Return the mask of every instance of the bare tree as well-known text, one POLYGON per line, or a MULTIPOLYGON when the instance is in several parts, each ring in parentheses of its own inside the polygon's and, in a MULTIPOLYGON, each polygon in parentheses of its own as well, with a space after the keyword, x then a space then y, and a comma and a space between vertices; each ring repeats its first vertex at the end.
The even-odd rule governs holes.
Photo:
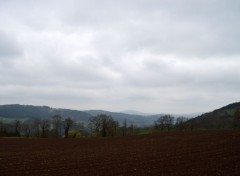
POLYGON ((33 127, 33 122, 29 120, 25 120, 22 124, 22 129, 26 137, 30 137, 33 127))
POLYGON ((170 131, 174 123, 174 117, 170 115, 165 115, 165 122, 167 129, 167 131, 170 131))
POLYGON ((62 121, 62 117, 59 115, 54 115, 52 118, 52 122, 54 135, 55 137, 59 137, 61 134, 62 121))
POLYGON ((117 131, 119 124, 117 121, 113 120, 114 119, 110 117, 110 118, 107 119, 106 135, 107 136, 115 136, 117 133, 117 131))
POLYGON ((165 120, 164 116, 159 117, 155 122, 154 120, 154 128, 155 130, 159 130, 163 131, 164 130, 165 120))
POLYGON ((6 134, 5 123, 4 124, 3 120, 0 119, 0 137, 3 136, 7 135, 6 134))
POLYGON ((134 125, 132 123, 128 128, 128 135, 134 135, 134 125))
POLYGON ((156 125, 157 123, 159 127, 157 128, 160 128, 161 131, 163 131, 165 127, 165 125, 166 117, 164 116, 162 116, 158 119, 157 120, 156 125))
POLYGON ((23 123, 19 120, 15 120, 14 122, 15 134, 18 138, 19 137, 21 136, 20 131, 21 123, 23 123))
POLYGON ((37 119, 34 119, 33 123, 33 127, 32 132, 34 136, 39 137, 40 137, 40 125, 41 121, 38 117, 37 119))
POLYGON ((107 136, 108 121, 108 118, 110 117, 103 115, 100 116, 101 124, 101 132, 103 137, 107 136))
POLYGON ((48 136, 48 132, 50 127, 50 121, 46 119, 42 119, 40 122, 41 133, 41 137, 43 137, 43 138, 48 136))
POLYGON ((68 138, 69 131, 72 126, 74 125, 74 121, 69 117, 67 118, 63 121, 63 122, 65 137, 66 138, 68 138))
POLYGON ((164 131, 162 130, 167 129, 167 131, 170 131, 173 125, 174 121, 174 117, 170 115, 166 114, 167 115, 163 115, 157 119, 154 123, 154 129, 164 131))
POLYGON ((187 126, 185 122, 189 119, 185 117, 179 117, 176 119, 175 128, 177 130, 184 130, 188 127, 185 126, 187 126))
POLYGON ((88 127, 89 125, 89 127, 92 131, 93 132, 98 136, 100 135, 101 121, 101 119, 99 115, 98 116, 94 116, 90 118, 89 123, 88 127))
POLYGON ((90 118, 90 121, 89 126, 96 134, 98 137, 101 133, 101 136, 106 137, 104 136, 109 136, 116 135, 116 133, 118 126, 118 122, 114 121, 114 119, 110 116, 103 114, 101 114, 90 118))
POLYGON ((123 123, 122 130, 122 136, 126 136, 127 134, 127 120, 125 119, 123 123))

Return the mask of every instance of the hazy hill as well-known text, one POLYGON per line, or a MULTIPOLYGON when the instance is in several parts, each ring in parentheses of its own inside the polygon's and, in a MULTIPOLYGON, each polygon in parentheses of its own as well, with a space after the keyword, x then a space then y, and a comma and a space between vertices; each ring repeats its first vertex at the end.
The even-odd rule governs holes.
POLYGON ((0 105, 0 117, 7 119, 25 119, 46 118, 50 118, 56 114, 60 115, 65 118, 70 117, 78 121, 86 122, 87 123, 88 122, 90 117, 93 116, 100 114, 104 114, 112 116, 113 118, 121 123, 125 120, 127 120, 127 124, 131 124, 143 126, 148 125, 152 125, 154 120, 158 117, 154 116, 155 117, 147 116, 135 115, 122 113, 112 112, 100 110, 96 110, 80 111, 76 110, 64 109, 51 108, 47 106, 40 106, 24 105, 14 104, 12 105, 0 105))
POLYGON ((231 104, 230 104, 219 109, 214 110, 214 111, 203 114, 195 118, 190 120, 187 122, 185 123, 190 123, 192 124, 194 128, 205 129, 212 129, 229 128, 240 127, 240 102, 235 103, 231 104))
MULTIPOLYGON (((126 120, 129 125, 132 124, 142 126, 147 126, 152 125, 155 120, 159 118, 159 117, 164 114, 148 115, 130 114, 118 112, 113 112, 101 110, 90 110, 84 111, 65 109, 61 109, 53 108, 46 106, 40 106, 24 105, 15 104, 11 105, 0 105, 0 117, 7 119, 25 119, 46 118, 50 118, 55 115, 60 115, 65 118, 70 117, 78 121, 82 121, 83 122, 88 123, 90 117, 93 116, 100 114, 104 114, 109 115, 111 116, 121 124, 122 123, 126 120)), ((181 115, 174 115, 176 117, 181 115)))
POLYGON ((12 105, 1 105, 0 108, 0 117, 11 119, 25 119, 44 118, 50 118, 55 115, 58 114, 64 117, 70 117, 76 120, 84 121, 88 120, 91 115, 82 111, 73 110, 65 109, 61 109, 51 108, 47 106, 39 106, 23 105, 16 104, 12 105))
POLYGON ((137 115, 146 116, 150 116, 155 114, 153 113, 146 113, 138 111, 132 110, 127 110, 119 112, 120 113, 121 113, 133 115, 137 115))
POLYGON ((152 125, 154 121, 155 120, 160 116, 146 116, 133 114, 129 114, 118 112, 114 112, 99 110, 86 110, 88 111, 83 111, 92 115, 93 116, 100 114, 104 114, 112 116, 113 118, 121 123, 123 123, 126 119, 128 124, 132 123, 136 125, 146 126, 148 125, 152 125))

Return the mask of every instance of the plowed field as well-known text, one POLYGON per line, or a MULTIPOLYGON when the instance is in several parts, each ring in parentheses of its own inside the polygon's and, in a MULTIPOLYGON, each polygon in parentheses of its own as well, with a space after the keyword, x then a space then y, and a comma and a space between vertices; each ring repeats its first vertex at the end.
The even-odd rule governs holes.
POLYGON ((0 138, 0 176, 20 175, 24 176, 45 175, 56 175, 60 176, 77 175, 162 175, 212 175, 233 175, 240 176, 240 130, 227 130, 225 131, 212 131, 190 132, 175 132, 149 135, 128 137, 89 138, 79 139, 35 139, 13 138, 0 138))

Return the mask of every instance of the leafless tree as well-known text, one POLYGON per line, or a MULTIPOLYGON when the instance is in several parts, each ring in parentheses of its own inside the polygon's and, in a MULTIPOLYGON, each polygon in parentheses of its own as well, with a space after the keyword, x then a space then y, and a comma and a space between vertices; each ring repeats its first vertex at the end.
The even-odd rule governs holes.
POLYGON ((54 115, 52 118, 52 122, 54 134, 55 137, 60 137, 61 133, 62 121, 62 117, 59 115, 54 115))
POLYGON ((128 128, 128 135, 134 135, 134 125, 132 123, 128 128))
POLYGON ((160 117, 157 121, 158 125, 159 124, 161 131, 163 131, 165 127, 166 120, 166 116, 164 115, 160 117))
POLYGON ((185 126, 187 126, 185 122, 189 119, 185 117, 179 117, 176 119, 175 128, 177 130, 184 130, 188 127, 185 126))
POLYGON ((125 118, 122 128, 122 136, 126 136, 127 134, 127 120, 125 118))
POLYGON ((33 122, 30 120, 25 120, 22 124, 22 129, 26 137, 30 137, 33 127, 33 122))
POLYGON ((5 122, 4 124, 3 120, 0 119, 0 137, 3 136, 5 136, 6 131, 5 128, 5 122))
POLYGON ((117 122, 110 116, 103 114, 101 114, 90 118, 90 121, 89 126, 93 129, 97 136, 99 136, 101 133, 101 136, 106 137, 104 136, 109 136, 116 135, 116 133, 118 126, 118 122, 117 122))
POLYGON ((114 120, 110 117, 107 122, 106 132, 106 136, 115 136, 117 133, 118 128, 119 124, 118 122, 114 120))
POLYGON ((167 131, 170 131, 174 123, 174 117, 170 115, 166 115, 164 116, 165 118, 165 122, 167 129, 167 131))
POLYGON ((164 131, 162 130, 167 129, 167 131, 170 131, 174 123, 174 117, 170 115, 166 114, 167 115, 163 115, 157 119, 154 123, 154 129, 164 131))
POLYGON ((163 131, 164 129, 164 125, 165 121, 164 116, 159 117, 155 122, 154 120, 154 128, 155 130, 159 130, 163 131))
POLYGON ((94 116, 90 118, 89 123, 88 127, 89 125, 89 127, 92 131, 93 132, 98 136, 100 135, 101 121, 101 119, 99 115, 98 116, 94 116))
POLYGON ((33 132, 32 132, 35 137, 40 137, 40 125, 41 121, 38 117, 37 119, 34 119, 33 122, 33 132))
POLYGON ((48 136, 48 132, 50 127, 50 121, 46 119, 42 119, 40 122, 41 133, 41 137, 43 137, 43 138, 48 136))
POLYGON ((63 121, 63 122, 65 137, 66 138, 68 138, 69 131, 72 126, 74 125, 74 121, 69 117, 67 118, 63 121))
POLYGON ((15 133, 17 137, 21 136, 20 132, 20 128, 22 123, 20 120, 15 120, 14 123, 15 133))

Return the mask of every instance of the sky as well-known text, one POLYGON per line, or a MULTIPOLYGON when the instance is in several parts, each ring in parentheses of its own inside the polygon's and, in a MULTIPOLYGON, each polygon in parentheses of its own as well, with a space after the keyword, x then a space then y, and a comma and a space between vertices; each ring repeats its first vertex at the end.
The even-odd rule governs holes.
POLYGON ((0 0, 0 104, 46 105, 57 108, 66 108, 82 110, 97 109, 116 111, 133 110, 150 113, 184 113, 207 112, 240 100, 240 1, 236 0, 110 0, 43 0, 39 1, 31 0, 0 0))

